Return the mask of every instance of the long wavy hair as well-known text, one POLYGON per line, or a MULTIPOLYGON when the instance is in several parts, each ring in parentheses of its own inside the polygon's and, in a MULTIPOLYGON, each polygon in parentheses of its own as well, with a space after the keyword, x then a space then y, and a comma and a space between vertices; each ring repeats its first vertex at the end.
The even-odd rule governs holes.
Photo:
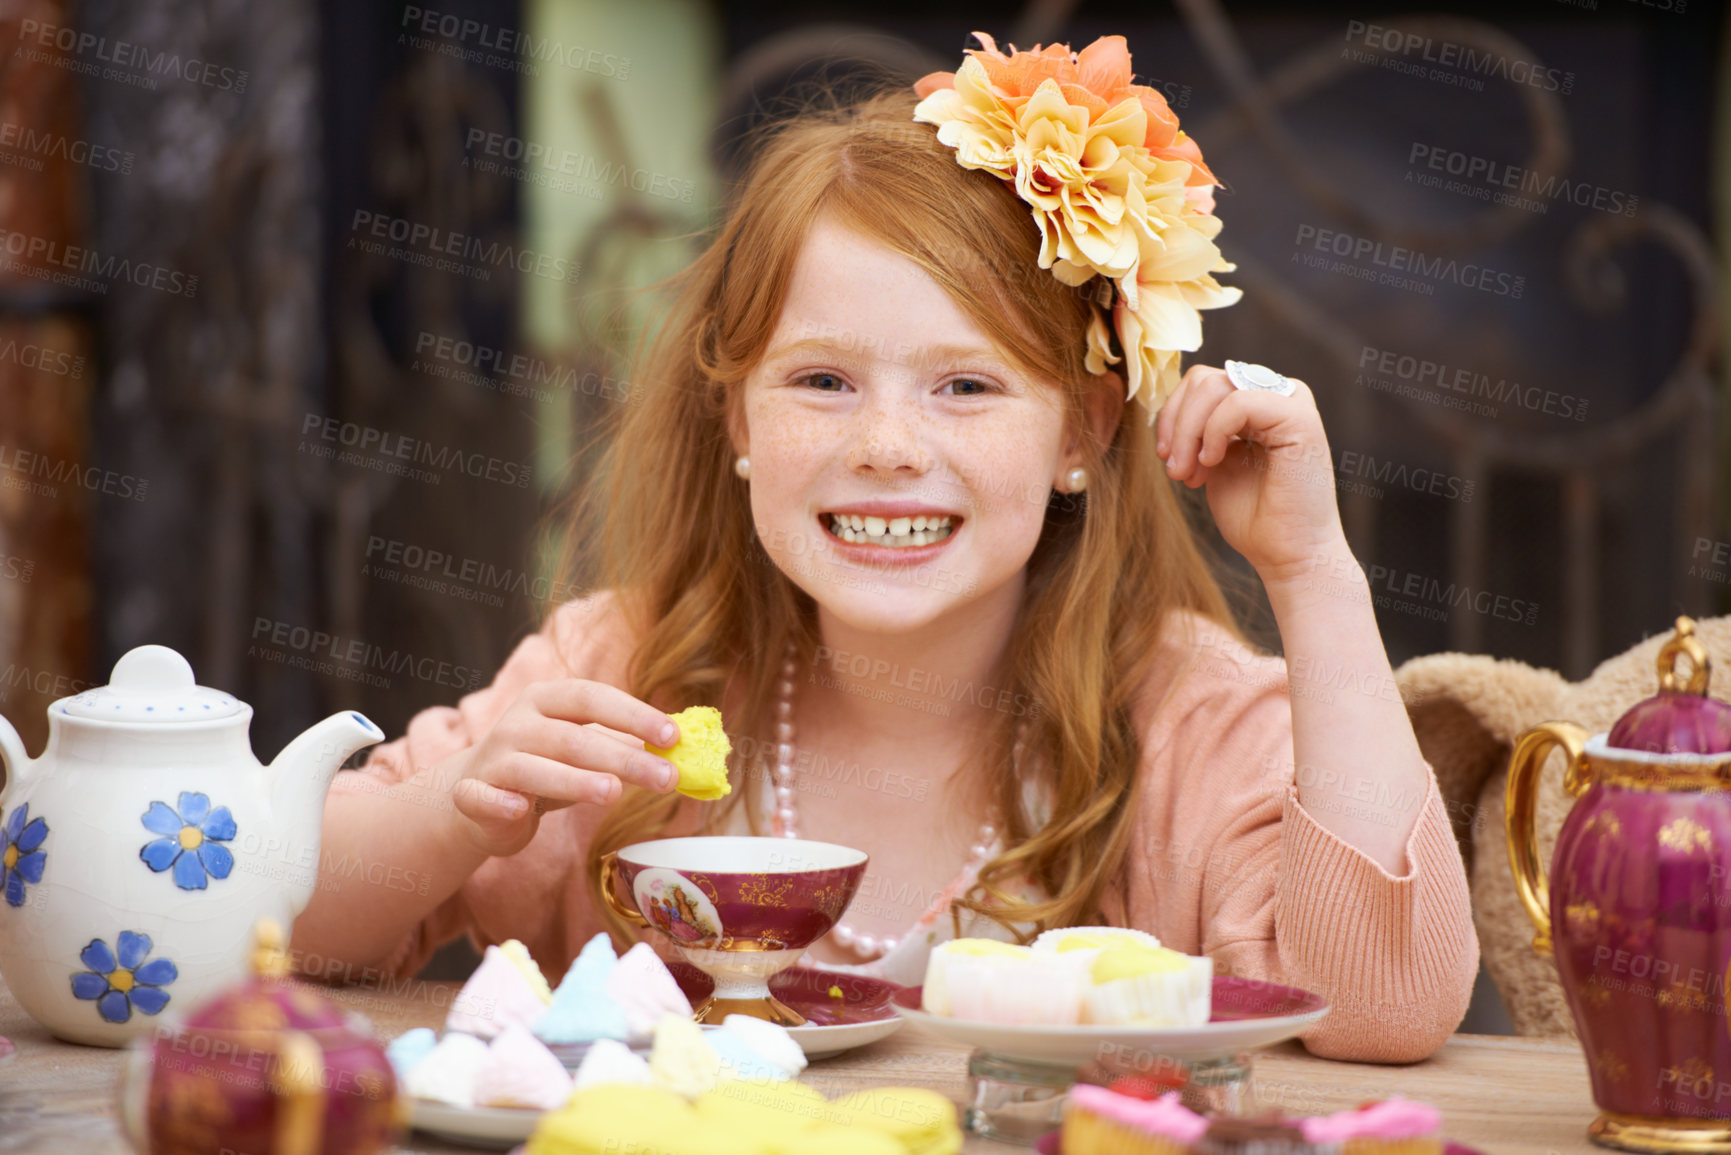
MULTIPOLYGON (((1167 478, 1141 406, 1127 404, 1107 445, 1088 432, 1083 398, 1114 381, 1085 371, 1085 332, 1098 301, 1038 267, 1039 234, 1013 188, 989 173, 964 169, 930 126, 913 122, 914 94, 903 90, 875 94, 847 108, 805 112, 766 129, 706 251, 663 285, 665 322, 637 348, 632 402, 617 407, 600 433, 594 474, 577 486, 562 567, 574 589, 613 589, 638 639, 626 691, 667 711, 738 695, 744 707, 729 718, 734 781, 762 785, 784 648, 790 640, 808 664, 819 642, 815 601, 776 568, 755 535, 747 487, 735 477, 728 419, 741 420, 742 383, 767 350, 802 242, 820 214, 899 253, 929 274, 1025 374, 1063 395, 1066 428, 1084 432, 1086 495, 1049 494, 1042 535, 1029 561, 1018 625, 1005 657, 1010 689, 1030 703, 1022 774, 1039 778, 1052 811, 1044 823, 1025 811, 1023 785, 1008 773, 1017 716, 998 711, 972 764, 1004 822, 1005 848, 955 907, 1038 929, 1100 920, 1102 895, 1126 854, 1140 741, 1130 713, 1170 610, 1191 609, 1243 640, 1178 487, 1167 478), (1034 904, 1016 896, 1022 879, 1035 881, 1049 898, 1034 904)), ((587 847, 588 875, 600 912, 599 858, 607 852, 665 832, 685 800, 628 787, 587 847)), ((724 803, 707 808, 704 829, 717 829, 730 805, 754 792, 736 789, 724 803)), ((627 941, 633 932, 609 914, 612 931, 627 941)))

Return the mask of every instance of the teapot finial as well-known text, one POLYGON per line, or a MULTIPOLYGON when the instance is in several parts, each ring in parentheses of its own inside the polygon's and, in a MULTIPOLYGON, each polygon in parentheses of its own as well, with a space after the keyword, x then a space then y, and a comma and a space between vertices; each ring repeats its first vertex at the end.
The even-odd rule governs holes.
POLYGON ((1695 621, 1686 615, 1676 619, 1674 636, 1661 648, 1656 659, 1660 691, 1664 693, 1679 693, 1676 665, 1679 656, 1687 656, 1692 668, 1686 684, 1681 688, 1682 692, 1703 696, 1708 692, 1711 664, 1706 649, 1694 635, 1695 621))
POLYGON ((285 948, 283 931, 279 922, 270 918, 261 918, 255 921, 253 934, 254 942, 250 958, 250 969, 255 977, 263 979, 280 979, 287 976, 289 969, 288 956, 285 948))

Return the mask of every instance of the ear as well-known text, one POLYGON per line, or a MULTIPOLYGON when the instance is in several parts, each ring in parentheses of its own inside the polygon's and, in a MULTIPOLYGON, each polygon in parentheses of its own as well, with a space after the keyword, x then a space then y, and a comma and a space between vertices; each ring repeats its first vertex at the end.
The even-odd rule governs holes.
MULTIPOLYGON (((1103 447, 1109 445, 1112 441, 1123 411, 1125 386, 1122 376, 1116 371, 1110 370, 1094 379, 1094 385, 1086 391, 1083 401, 1086 426, 1093 436, 1094 444, 1103 447)), ((1084 458, 1082 430, 1072 428, 1067 436, 1059 471, 1060 477, 1071 468, 1081 464, 1084 458)))

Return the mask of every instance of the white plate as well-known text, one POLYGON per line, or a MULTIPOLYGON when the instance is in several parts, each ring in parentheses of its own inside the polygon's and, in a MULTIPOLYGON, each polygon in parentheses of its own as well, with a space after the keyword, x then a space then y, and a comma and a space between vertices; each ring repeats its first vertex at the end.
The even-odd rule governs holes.
POLYGON ((788 1028, 788 1033, 798 1042, 808 1059, 824 1058, 871 1043, 888 1036, 901 1028, 905 1020, 898 1016, 864 1022, 829 1026, 809 1026, 788 1028))
POLYGON ((919 988, 909 988, 891 1001, 897 1013, 954 1042, 976 1047, 996 1057, 1034 1062, 1082 1065, 1099 1059, 1106 1046, 1191 1061, 1225 1058, 1237 1052, 1266 1047, 1297 1036, 1328 1013, 1329 1007, 1321 998, 1296 989, 1216 976, 1214 990, 1215 1020, 1196 1028, 1166 1029, 1107 1026, 1016 1026, 938 1016, 918 1009, 919 988))
POLYGON ((544 1112, 534 1109, 486 1107, 464 1108, 432 1100, 408 1097, 410 1120, 413 1127, 459 1144, 498 1150, 505 1150, 527 1141, 544 1112))

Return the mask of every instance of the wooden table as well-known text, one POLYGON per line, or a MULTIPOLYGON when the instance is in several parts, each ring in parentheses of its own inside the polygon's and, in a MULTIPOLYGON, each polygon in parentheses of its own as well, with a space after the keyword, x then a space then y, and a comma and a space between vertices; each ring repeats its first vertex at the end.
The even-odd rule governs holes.
MULTIPOLYGON (((1589 1144, 1584 1131, 1595 1115, 1582 1053, 1572 1042, 1460 1035, 1425 1063, 1398 1067, 1338 1062, 1311 1057, 1293 1042, 1258 1055, 1254 1072, 1260 1106, 1278 1105, 1298 1114, 1324 1113, 1395 1094, 1434 1103, 1443 1113, 1448 1137, 1492 1155, 1555 1155, 1602 1150, 1589 1144)), ((130 1151, 115 1117, 115 1082, 122 1052, 60 1043, 29 1019, 0 983, 0 1033, 16 1043, 17 1055, 0 1064, 0 1153, 40 1152, 46 1155, 119 1155, 130 1151)), ((877 1044, 813 1064, 802 1078, 829 1096, 871 1085, 915 1085, 933 1088, 961 1103, 965 1096, 967 1051, 911 1025, 877 1044)), ((412 1026, 440 1026, 458 985, 415 981, 389 993, 358 988, 329 991, 338 1001, 371 1017, 381 1037, 391 1038, 412 1026)), ((399 1150, 412 1153, 469 1151, 416 1133, 399 1150)), ((970 1138, 965 1151, 1006 1154, 1028 1150, 970 1138)))

